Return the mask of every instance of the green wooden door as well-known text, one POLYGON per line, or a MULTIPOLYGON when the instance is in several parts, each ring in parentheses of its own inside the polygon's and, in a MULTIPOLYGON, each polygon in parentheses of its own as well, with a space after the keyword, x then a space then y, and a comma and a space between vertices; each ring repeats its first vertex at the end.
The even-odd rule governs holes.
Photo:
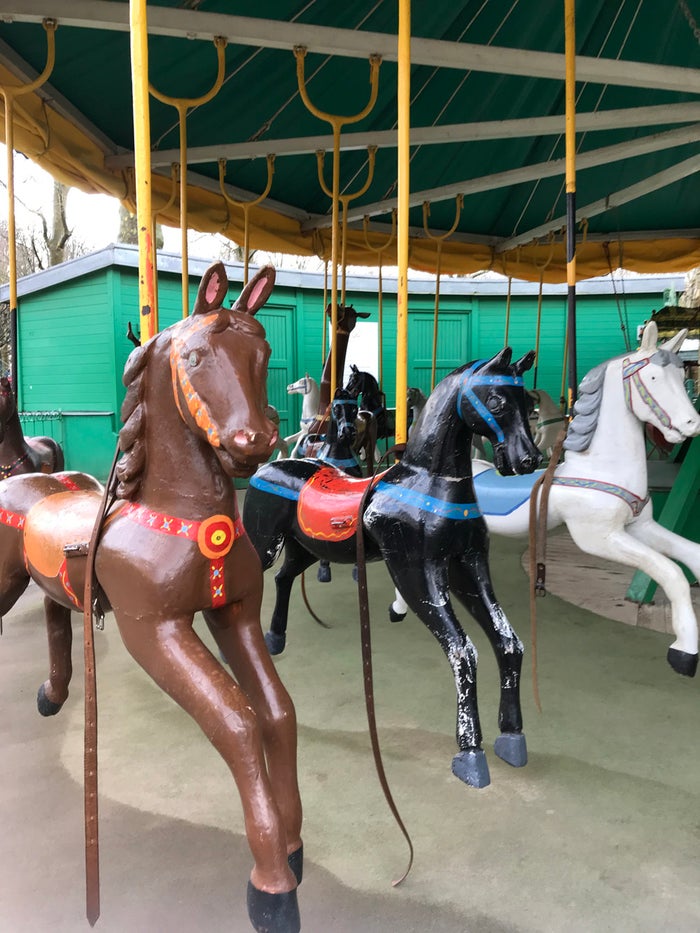
MULTIPOLYGON (((442 311, 439 317, 436 364, 436 383, 458 367, 469 361, 471 357, 471 318, 469 308, 462 311, 442 311)), ((419 387, 427 396, 431 390, 431 382, 433 343, 433 323, 434 317, 432 311, 409 311, 408 364, 408 385, 419 387)))
POLYGON ((290 410, 290 397, 286 392, 287 385, 296 380, 296 363, 294 321, 294 306, 268 303, 256 316, 265 329, 267 338, 272 350, 268 372, 268 402, 278 410, 280 418, 280 436, 287 436, 296 430, 293 414, 290 410))

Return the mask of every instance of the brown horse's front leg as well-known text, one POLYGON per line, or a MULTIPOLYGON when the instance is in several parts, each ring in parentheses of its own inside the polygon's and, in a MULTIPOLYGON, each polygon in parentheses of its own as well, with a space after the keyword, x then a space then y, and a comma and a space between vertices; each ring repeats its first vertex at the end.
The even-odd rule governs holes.
POLYGON ((201 641, 193 629, 191 618, 159 619, 136 618, 121 612, 115 613, 121 636, 127 650, 160 687, 194 718, 230 768, 241 796, 247 837, 255 862, 250 878, 248 908, 254 928, 279 933, 296 933, 299 928, 295 878, 288 864, 285 826, 275 801, 267 771, 260 728, 256 714, 244 692, 201 641))
POLYGON ((257 610, 245 600, 218 610, 203 613, 208 625, 222 653, 232 668, 234 675, 253 705, 260 724, 269 774, 275 800, 284 821, 290 863, 299 882, 302 874, 301 854, 302 850, 301 836, 302 810, 297 777, 297 732, 294 706, 277 673, 264 640, 257 610))
POLYGON ((57 603, 48 596, 44 596, 44 605, 48 639, 50 671, 48 680, 43 683, 39 689, 37 697, 37 707, 42 716, 51 716, 59 712, 68 696, 68 689, 72 674, 72 662, 71 655, 72 639, 71 610, 57 603))
POLYGON ((263 636, 260 619, 263 583, 261 561, 247 536, 238 540, 234 546, 235 568, 227 594, 232 601, 221 609, 204 611, 204 617, 223 655, 230 665, 236 679, 252 703, 261 728, 267 764, 275 801, 284 821, 290 863, 299 883, 302 872, 302 849, 301 836, 302 810, 297 777, 297 724, 293 703, 278 674, 263 636))

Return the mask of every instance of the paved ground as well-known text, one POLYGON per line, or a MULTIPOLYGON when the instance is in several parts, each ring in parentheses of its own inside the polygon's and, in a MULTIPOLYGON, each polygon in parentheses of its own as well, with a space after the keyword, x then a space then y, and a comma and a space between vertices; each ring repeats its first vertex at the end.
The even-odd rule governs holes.
MULTIPOLYGON (((538 602, 541 715, 534 710, 529 673, 524 678, 523 703, 530 762, 516 771, 494 757, 498 675, 486 640, 465 620, 480 652, 479 697, 493 783, 481 791, 468 788, 451 775, 455 700, 451 673, 436 643, 414 616, 397 626, 385 620, 392 590, 383 567, 373 566, 370 573, 377 708, 386 767, 395 798, 415 845, 414 868, 400 889, 390 885, 406 866, 407 848, 386 806, 373 769, 364 713, 355 588, 348 569, 336 568, 330 586, 309 579, 310 599, 334 628, 322 631, 308 616, 295 593, 288 648, 277 664, 297 706, 307 862, 300 898, 304 933, 659 933, 696 933, 700 928, 700 683, 675 676, 664 661, 669 635, 616 622, 551 594, 538 602)), ((97 638, 100 735, 102 914, 96 929, 109 933, 247 933, 244 894, 250 863, 237 796, 227 769, 192 722, 154 686, 126 654, 111 617, 97 638)), ((77 648, 72 696, 59 716, 45 721, 35 711, 34 694, 46 674, 45 636, 38 593, 31 590, 5 619, 0 683, 2 770, 0 805, 0 932, 5 933, 70 933, 87 929, 83 906, 82 801, 82 652, 77 648)), ((520 542, 492 540, 492 569, 497 592, 516 630, 529 642, 528 602, 520 542)), ((597 570, 586 562, 580 586, 587 595, 603 590, 597 570)), ((269 577, 264 610, 269 619, 274 591, 269 577)))

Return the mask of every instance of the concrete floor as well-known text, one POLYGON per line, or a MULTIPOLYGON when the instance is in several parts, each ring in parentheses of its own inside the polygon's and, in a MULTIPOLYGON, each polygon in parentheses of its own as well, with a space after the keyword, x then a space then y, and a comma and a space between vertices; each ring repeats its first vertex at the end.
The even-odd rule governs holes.
MULTIPOLYGON (((529 668, 523 682, 523 704, 530 759, 526 768, 514 770, 494 756, 498 684, 495 663, 483 636, 466 622, 480 651, 479 696, 492 784, 481 791, 468 788, 451 775, 455 700, 451 673, 437 644, 413 615, 394 626, 385 617, 392 591, 383 566, 370 567, 377 712, 386 768, 395 799, 416 848, 413 870, 400 888, 390 886, 407 863, 407 847, 385 803, 374 770, 365 720, 355 589, 349 568, 335 567, 331 586, 308 580, 309 599, 333 628, 323 631, 310 619, 295 591, 287 651, 277 663, 297 707, 306 864, 300 900, 304 933, 602 933, 696 933, 700 928, 700 683, 675 675, 664 661, 669 635, 611 620, 551 595, 538 601, 541 716, 533 706, 529 668)), ((250 866, 237 795, 227 768, 194 724, 136 667, 123 646, 110 616, 104 632, 96 634, 99 705, 102 913, 96 929, 109 933, 245 933, 250 930, 245 911, 245 888, 250 866)), ((82 816, 82 619, 75 615, 75 676, 69 700, 59 716, 45 721, 36 713, 34 696, 47 671, 40 595, 32 588, 5 619, 0 683, 2 770, 0 798, 0 933, 68 933, 89 929, 84 918, 82 816)), ((520 542, 492 539, 492 570, 498 596, 523 640, 529 645, 528 600, 520 542)), ((589 595, 600 587, 595 568, 578 588, 589 595)), ((270 618, 274 587, 269 574, 263 618, 270 618)))

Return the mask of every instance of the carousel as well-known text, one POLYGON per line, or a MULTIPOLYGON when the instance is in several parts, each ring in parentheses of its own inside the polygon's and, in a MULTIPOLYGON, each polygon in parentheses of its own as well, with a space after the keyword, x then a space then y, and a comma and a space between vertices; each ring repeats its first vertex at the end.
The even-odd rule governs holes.
POLYGON ((83 806, 86 920, 105 929, 254 929, 263 933, 387 930, 697 929, 697 848, 688 816, 697 797, 697 703, 688 685, 698 666, 698 627, 690 584, 700 576, 700 544, 654 518, 647 465, 650 446, 682 457, 684 507, 697 500, 700 422, 683 357, 689 324, 651 319, 637 339, 624 328, 626 353, 582 374, 577 369, 576 281, 618 270, 683 272, 700 263, 697 174, 700 164, 700 10, 685 0, 664 7, 547 0, 534 20, 529 4, 371 2, 349 5, 268 0, 250 16, 233 15, 224 0, 0 0, 0 83, 7 162, 10 315, 18 322, 14 162, 19 151, 66 184, 116 197, 137 216, 139 243, 138 339, 125 367, 121 430, 107 483, 66 465, 51 438, 24 438, 16 410, 17 369, 0 385, 1 606, 12 667, 5 700, 23 709, 5 732, 6 747, 22 746, 11 772, 7 846, 25 825, 34 851, 13 859, 12 882, 0 905, 12 928, 78 929, 75 897, 57 922, 53 900, 83 873, 78 841, 53 835, 52 820, 83 806), (664 588, 671 607, 670 635, 619 631, 556 595, 538 605, 544 703, 521 692, 526 645, 517 633, 545 590, 542 536, 562 524, 583 554, 622 564, 664 588), (305 400, 299 431, 283 438, 266 393, 270 344, 257 315, 274 291, 275 269, 250 267, 253 250, 317 257, 325 268, 321 365, 287 387, 305 400), (484 270, 497 271, 509 280, 505 334, 490 355, 442 372, 439 358, 441 280, 484 270), (377 269, 378 372, 344 372, 358 313, 346 299, 347 269, 354 264, 377 269), (435 276, 430 385, 408 386, 409 268, 435 276), (540 315, 544 282, 568 284, 560 403, 537 383, 546 332, 540 315), (155 222, 181 228, 182 320, 160 330, 155 222), (219 233, 242 246, 245 272, 240 294, 230 294, 225 264, 215 261, 198 283, 188 275, 188 230, 219 233), (23 613, 48 631, 49 661, 30 721, 28 696, 38 661, 14 624, 23 613), (511 283, 519 277, 540 283, 536 333, 524 336, 509 313, 511 283), (319 561, 324 584, 314 590, 330 632, 307 625, 293 582, 319 561), (71 701, 73 612, 83 618, 83 715, 71 701), (396 346, 384 341, 383 271, 398 268, 396 346), (530 533, 531 575, 521 575, 522 537, 530 533), (56 807, 35 803, 56 784, 56 807), (99 774, 97 679, 100 669, 99 774))

